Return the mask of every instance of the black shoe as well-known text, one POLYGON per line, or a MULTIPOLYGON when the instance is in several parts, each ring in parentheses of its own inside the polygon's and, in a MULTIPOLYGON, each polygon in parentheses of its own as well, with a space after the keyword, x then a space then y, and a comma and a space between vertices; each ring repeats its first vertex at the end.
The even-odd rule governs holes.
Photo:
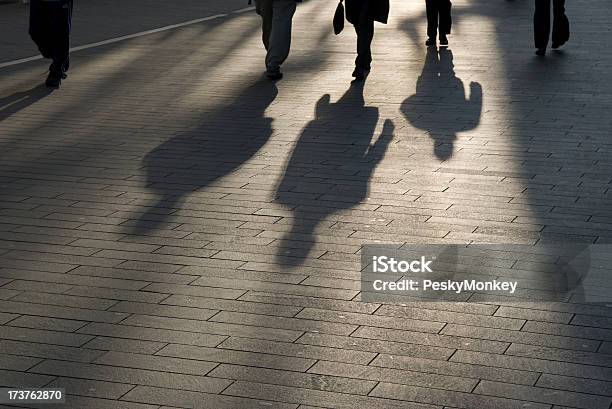
POLYGON ((449 44, 448 39, 446 35, 441 35, 440 38, 440 45, 443 46, 447 46, 449 44))
POLYGON ((62 77, 61 74, 59 75, 50 72, 45 82, 45 86, 52 88, 59 88, 61 84, 62 77))
POLYGON ((266 72, 266 77, 271 80, 279 80, 283 78, 283 75, 279 68, 275 68, 273 69, 268 69, 266 72))
POLYGON ((560 48, 563 44, 561 43, 553 42, 552 45, 552 49, 556 49, 560 48))
POLYGON ((535 54, 538 56, 545 56, 546 52, 546 48, 540 48, 536 50, 535 54))
POLYGON ((436 38, 434 37, 430 37, 425 41, 426 46, 436 46, 436 38))

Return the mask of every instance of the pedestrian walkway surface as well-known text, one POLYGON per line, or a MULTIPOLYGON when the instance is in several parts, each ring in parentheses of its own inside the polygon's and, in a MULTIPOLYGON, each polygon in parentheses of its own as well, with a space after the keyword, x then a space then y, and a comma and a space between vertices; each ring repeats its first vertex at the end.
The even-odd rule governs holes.
MULTIPOLYGON (((210 1, 210 14, 185 16, 184 21, 225 12, 213 20, 74 52, 69 77, 57 92, 42 88, 47 62, 35 61, 0 69, 0 385, 15 387, 64 387, 69 395, 63 408, 223 408, 610 409, 612 402, 612 306, 538 300, 536 279, 526 297, 492 301, 476 293, 471 302, 360 302, 360 251, 365 244, 487 243, 521 244, 544 250, 558 243, 612 243, 612 82, 609 78, 612 54, 607 45, 612 17, 609 0, 573 0, 567 4, 574 34, 566 48, 543 59, 533 56, 531 20, 533 1, 456 0, 450 48, 426 50, 423 1, 392 0, 389 26, 377 25, 372 72, 365 85, 351 84, 356 39, 351 26, 335 37, 330 26, 336 1, 310 0, 298 6, 291 55, 284 68, 286 78, 275 84, 262 78, 264 52, 260 43, 260 21, 253 11, 230 13, 236 2, 210 1)), ((125 32, 108 32, 108 39, 182 21, 174 9, 168 21, 145 1, 130 0, 143 6, 125 32)), ((117 17, 102 12, 87 17, 93 31, 117 17)), ((26 57, 15 39, 0 62, 26 57)), ((536 256, 513 269, 518 276, 539 262, 536 256)), ((484 265, 479 273, 495 278, 501 269, 484 265)), ((79 45, 105 38, 83 36, 79 45)), ((599 287, 610 293, 603 276, 599 287)), ((0 5, 14 13, 18 5, 0 5)))

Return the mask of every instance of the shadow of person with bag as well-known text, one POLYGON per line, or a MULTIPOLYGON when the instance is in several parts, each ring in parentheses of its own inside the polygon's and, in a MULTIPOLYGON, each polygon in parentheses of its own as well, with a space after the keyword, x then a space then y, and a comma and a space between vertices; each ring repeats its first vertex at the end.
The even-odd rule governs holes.
POLYGON ((316 241, 314 233, 320 223, 333 215, 352 208, 365 200, 369 190, 369 182, 376 167, 383 158, 392 137, 394 126, 391 120, 385 121, 382 132, 373 145, 371 143, 379 118, 378 108, 366 106, 363 93, 363 83, 354 82, 345 94, 335 103, 330 103, 330 95, 326 94, 316 103, 315 118, 303 130, 287 163, 281 180, 277 187, 276 202, 292 210, 293 223, 291 231, 286 233, 278 247, 276 262, 282 265, 296 266, 301 264, 310 253, 316 241), (313 191, 323 194, 342 195, 342 200, 326 203, 318 199, 312 204, 306 204, 297 197, 296 193, 313 191))
POLYGON ((470 98, 466 99, 464 83, 455 75, 452 50, 443 48, 438 51, 435 47, 428 47, 423 71, 417 82, 416 93, 404 101, 401 107, 402 112, 410 123, 416 128, 427 131, 434 142, 434 153, 439 160, 446 161, 452 157, 454 149, 454 143, 457 138, 457 133, 471 130, 477 127, 480 121, 483 100, 481 84, 474 82, 470 83, 470 98))

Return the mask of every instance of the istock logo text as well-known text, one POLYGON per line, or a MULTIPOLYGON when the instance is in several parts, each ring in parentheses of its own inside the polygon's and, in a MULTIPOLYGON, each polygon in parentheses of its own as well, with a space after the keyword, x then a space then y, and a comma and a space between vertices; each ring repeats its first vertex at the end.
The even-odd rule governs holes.
POLYGON ((421 256, 420 260, 411 260, 413 261, 399 260, 399 261, 392 257, 382 256, 373 256, 373 272, 377 272, 384 273, 388 272, 395 273, 419 273, 433 272, 429 265, 434 261, 432 260, 426 260, 424 256, 421 256))

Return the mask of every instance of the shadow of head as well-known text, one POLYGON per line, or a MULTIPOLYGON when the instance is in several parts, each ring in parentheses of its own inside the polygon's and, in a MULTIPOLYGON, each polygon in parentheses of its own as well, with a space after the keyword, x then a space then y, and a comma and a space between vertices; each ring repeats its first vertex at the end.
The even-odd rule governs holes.
POLYGON ((292 214, 292 229, 286 233, 279 244, 276 262, 286 266, 297 266, 302 264, 311 253, 316 242, 315 234, 318 226, 333 215, 349 209, 364 201, 368 194, 369 182, 376 167, 383 158, 393 135, 394 126, 392 121, 387 120, 379 137, 372 143, 379 118, 378 108, 365 105, 363 83, 353 83, 341 98, 332 104, 329 94, 321 97, 315 106, 315 117, 303 130, 285 167, 284 173, 276 191, 276 202, 291 210, 292 214))
POLYGON ((245 88, 231 101, 212 111, 204 114, 195 128, 171 138, 155 148, 146 155, 142 162, 146 177, 146 186, 156 197, 155 203, 148 206, 131 229, 130 234, 142 234, 160 227, 179 209, 188 195, 205 188, 216 182, 223 177, 236 172, 264 146, 272 134, 272 118, 266 117, 265 112, 275 99, 279 91, 273 83, 262 79, 245 88))
POLYGON ((436 49, 435 47, 428 47, 422 72, 417 82, 416 93, 404 101, 401 107, 402 112, 413 127, 426 131, 433 140, 434 154, 440 161, 446 161, 452 157, 454 150, 454 145, 458 132, 468 131, 477 127, 480 121, 482 106, 482 88, 480 84, 475 82, 470 83, 470 95, 467 99, 464 84, 455 74, 454 56, 451 50, 447 48, 436 49))

